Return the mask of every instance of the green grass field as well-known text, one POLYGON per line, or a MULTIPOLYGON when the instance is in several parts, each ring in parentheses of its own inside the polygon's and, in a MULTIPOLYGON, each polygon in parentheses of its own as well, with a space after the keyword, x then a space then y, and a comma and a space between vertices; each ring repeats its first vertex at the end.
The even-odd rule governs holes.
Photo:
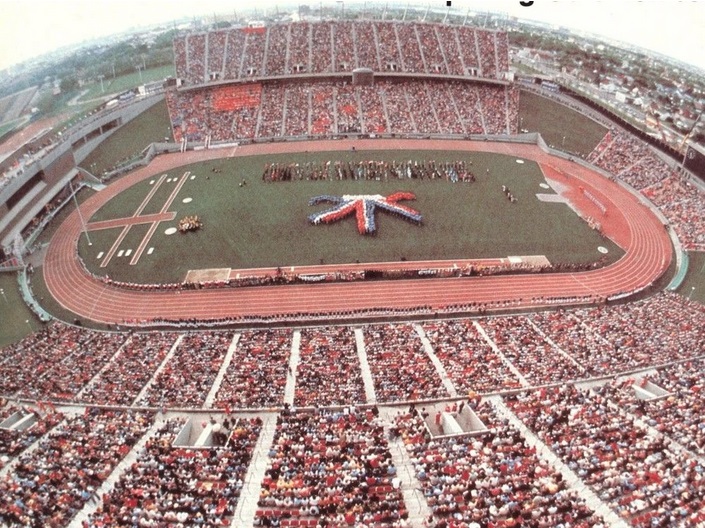
POLYGON ((161 101, 116 131, 108 138, 82 162, 81 166, 95 175, 100 175, 122 160, 136 156, 152 142, 163 142, 166 136, 171 138, 171 127, 165 100, 161 101))
POLYGON ((5 141, 3 140, 11 136, 15 129, 23 125, 28 122, 30 118, 26 116, 21 117, 10 121, 8 121, 0 125, 0 142, 5 141))
POLYGON ((15 273, 0 273, 0 348, 16 342, 20 340, 30 333, 30 327, 33 332, 40 329, 44 326, 26 305, 22 299, 17 281, 17 277, 15 273))
POLYGON ((535 94, 525 91, 521 91, 519 106, 520 128, 533 132, 540 132, 546 143, 558 149, 586 156, 595 148, 607 131, 603 126, 589 118, 565 106, 535 94))
MULTIPOLYGON (((120 230, 92 231, 90 235, 93 244, 90 248, 82 235, 78 250, 90 271, 119 280, 142 282, 170 282, 183 280, 188 270, 225 267, 236 268, 336 263, 458 258, 482 258, 518 255, 545 255, 553 262, 592 262, 599 259, 598 245, 608 247, 610 260, 615 260, 622 255, 621 250, 594 232, 565 204, 540 202, 534 194, 552 192, 539 186, 545 181, 536 163, 517 164, 514 157, 483 153, 415 152, 413 159, 457 160, 466 158, 479 180, 473 184, 422 180, 358 181, 304 181, 264 183, 261 177, 265 162, 295 162, 335 160, 409 159, 391 151, 368 153, 342 152, 222 159, 172 170, 167 174, 172 178, 189 171, 197 177, 188 180, 169 209, 177 213, 175 221, 161 223, 147 247, 154 247, 153 254, 144 253, 138 265, 129 266, 130 257, 114 257, 107 268, 100 268, 98 254, 109 250, 120 230), (307 215, 325 209, 325 205, 308 207, 310 197, 325 194, 390 194, 397 191, 412 191, 418 200, 406 203, 424 215, 424 226, 416 226, 382 213, 376 215, 378 230, 376 236, 361 236, 357 231, 354 217, 329 225, 312 226, 307 215), (200 215, 205 225, 201 231, 185 234, 164 235, 167 228, 176 226, 179 219, 192 214, 200 215), (519 202, 510 205, 501 190, 501 185, 509 185, 519 202), (212 173, 214 167, 221 169, 222 173, 212 173), (238 184, 244 179, 248 182, 242 188, 238 184), (184 204, 183 198, 192 198, 192 202, 184 204)), ((90 221, 131 216, 146 196, 154 179, 140 182, 106 204, 90 221)), ((175 182, 165 182, 144 211, 158 211, 175 182)), ((135 251, 141 237, 130 235, 117 249, 135 251)))
POLYGON ((159 67, 147 69, 142 72, 141 81, 138 70, 127 75, 119 76, 114 79, 106 78, 103 81, 103 87, 102 91, 100 81, 87 86, 88 92, 79 99, 79 102, 112 94, 117 94, 129 89, 131 89, 146 83, 162 80, 168 77, 175 75, 175 69, 173 65, 168 65, 159 67))
POLYGON ((705 305, 705 252, 689 252, 689 266, 687 274, 683 282, 677 291, 682 295, 699 302, 705 305))

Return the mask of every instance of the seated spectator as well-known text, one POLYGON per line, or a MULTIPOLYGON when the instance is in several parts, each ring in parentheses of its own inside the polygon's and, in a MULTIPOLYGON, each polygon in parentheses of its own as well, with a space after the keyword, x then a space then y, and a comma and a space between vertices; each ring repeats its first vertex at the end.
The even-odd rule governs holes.
POLYGON ((322 526, 382 526, 392 528, 404 526, 408 514, 398 485, 393 485, 396 472, 387 445, 382 424, 371 409, 365 412, 346 407, 346 411, 284 412, 279 417, 259 500, 255 525, 260 526, 273 526, 282 524, 282 519, 291 518, 314 519, 322 526))
POLYGON ((182 526, 187 525, 225 526, 230 524, 244 481, 245 474, 252 458, 253 450, 261 429, 261 421, 257 418, 249 420, 239 419, 226 428, 228 439, 225 446, 200 449, 174 447, 173 442, 186 421, 178 418, 169 420, 155 435, 148 440, 138 459, 122 476, 110 493, 103 497, 102 503, 91 517, 89 525, 93 527, 112 526, 182 526))
POLYGON ((365 327, 365 345, 367 357, 375 387, 375 393, 378 402, 405 401, 430 398, 448 397, 435 367, 426 353, 419 337, 410 325, 383 325, 365 327))
POLYGON ((601 525, 599 517, 573 492, 569 490, 561 475, 536 455, 535 448, 529 447, 516 429, 503 425, 497 418, 490 404, 471 402, 470 407, 490 429, 488 433, 478 436, 466 436, 432 439, 423 423, 423 419, 416 409, 399 415, 395 420, 395 432, 400 435, 412 462, 437 526, 495 526, 553 527, 563 525, 588 528, 601 525))
POLYGON ((20 456, 12 472, 0 477, 0 523, 9 526, 66 526, 91 498, 99 487, 149 427, 153 416, 147 413, 115 411, 88 410, 85 414, 77 415, 70 419, 41 440, 37 448, 20 456))
POLYGON ((216 396, 215 406, 222 409, 237 408, 278 407, 282 405, 286 383, 292 336, 291 331, 277 330, 262 330, 260 331, 245 331, 241 336, 234 354, 235 359, 228 366, 216 396))
POLYGON ((357 351, 354 332, 350 328, 340 327, 307 329, 301 331, 300 354, 300 362, 296 371, 296 385, 294 403, 298 407, 311 406, 328 406, 366 403, 362 374, 357 351))

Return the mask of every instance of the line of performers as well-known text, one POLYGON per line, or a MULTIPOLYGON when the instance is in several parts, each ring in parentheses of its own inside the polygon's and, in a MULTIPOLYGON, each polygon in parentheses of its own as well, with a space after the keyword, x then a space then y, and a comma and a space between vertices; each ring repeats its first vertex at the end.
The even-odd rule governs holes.
POLYGON ((454 182, 472 182, 476 181, 476 175, 466 166, 471 164, 464 161, 438 162, 434 160, 382 161, 370 160, 366 161, 338 161, 294 163, 266 163, 261 179, 266 182, 277 181, 308 180, 376 180, 401 179, 417 179, 444 180, 454 182))
POLYGON ((504 193, 506 198, 512 203, 516 203, 517 201, 516 197, 512 194, 511 190, 507 186, 503 185, 502 188, 503 193, 504 193))

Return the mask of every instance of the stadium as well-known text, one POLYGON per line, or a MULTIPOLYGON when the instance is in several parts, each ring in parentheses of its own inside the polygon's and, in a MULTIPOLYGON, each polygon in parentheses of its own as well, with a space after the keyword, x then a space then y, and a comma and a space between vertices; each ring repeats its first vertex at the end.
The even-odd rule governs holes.
POLYGON ((141 95, 105 104, 60 134, 37 131, 2 162, 0 235, 8 269, 19 272, 31 306, 49 324, 0 351, 0 522, 9 526, 556 527, 705 525, 705 427, 702 373, 705 366, 705 307, 677 291, 688 271, 688 251, 705 251, 705 206, 696 148, 683 164, 668 147, 637 133, 628 123, 569 89, 510 73, 507 32, 470 26, 416 21, 347 19, 303 21, 184 33, 173 39, 175 77, 141 95), (139 159, 99 175, 86 170, 94 156, 160 105, 167 110, 171 137, 147 145, 139 159), (550 104, 566 121, 582 123, 565 145, 524 130, 520 107, 534 101, 550 104), (30 251, 48 224, 52 236, 36 264, 30 251))

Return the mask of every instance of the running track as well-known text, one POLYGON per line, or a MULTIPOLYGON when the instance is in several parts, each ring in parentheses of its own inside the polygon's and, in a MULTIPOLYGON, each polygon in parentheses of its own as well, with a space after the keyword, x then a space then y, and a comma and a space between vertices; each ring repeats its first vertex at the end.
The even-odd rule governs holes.
POLYGON ((441 279, 313 284, 281 286, 157 292, 130 291, 107 285, 87 274, 77 258, 77 242, 82 233, 79 215, 75 210, 59 228, 48 249, 44 266, 44 275, 49 291, 61 305, 81 317, 103 323, 158 319, 212 319, 314 312, 332 312, 385 307, 402 309, 423 306, 438 308, 455 304, 513 302, 513 307, 538 306, 530 300, 539 296, 546 298, 599 296, 603 297, 640 290, 648 286, 666 270, 672 260, 672 247, 666 231, 655 215, 624 188, 577 164, 548 155, 533 145, 486 142, 426 140, 355 140, 278 143, 159 156, 149 166, 131 173, 90 198, 80 206, 83 216, 88 219, 107 201, 136 182, 189 163, 228 156, 310 151, 344 150, 354 146, 358 150, 469 150, 501 153, 534 160, 540 163, 547 177, 568 187, 566 194, 583 214, 596 217, 603 223, 603 231, 627 252, 624 257, 612 265, 596 270, 574 273, 477 277, 441 279), (578 192, 578 186, 583 186, 607 205, 608 215, 603 219, 596 207, 578 192))

